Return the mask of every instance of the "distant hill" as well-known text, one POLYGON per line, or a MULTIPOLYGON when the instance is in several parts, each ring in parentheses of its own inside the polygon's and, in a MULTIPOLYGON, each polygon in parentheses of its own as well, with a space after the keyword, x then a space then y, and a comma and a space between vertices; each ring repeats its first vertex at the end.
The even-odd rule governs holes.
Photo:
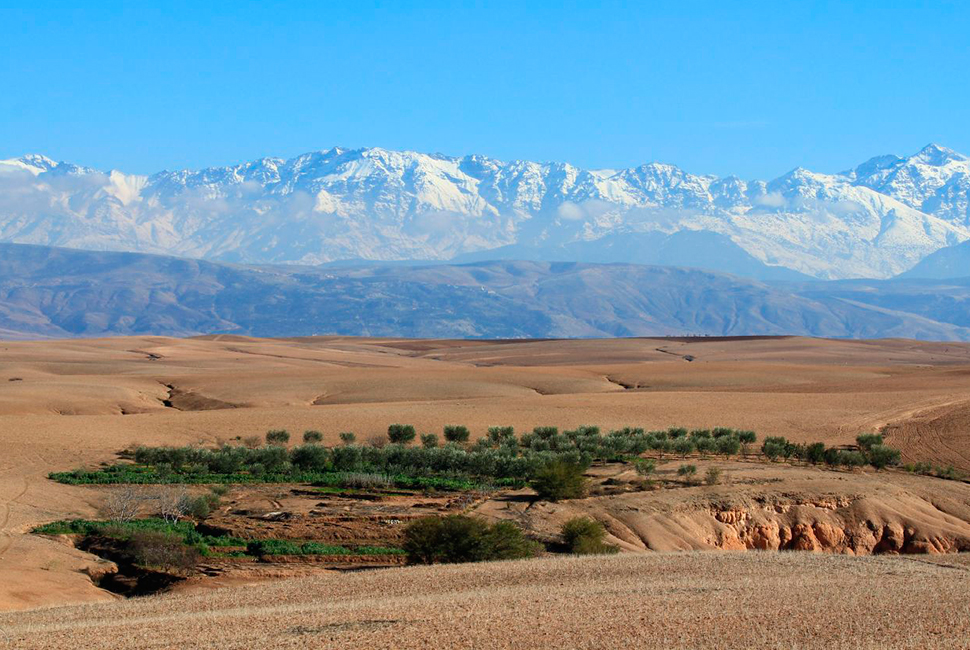
POLYGON ((968 241, 941 249, 929 255, 922 260, 909 270, 899 275, 900 278, 924 278, 937 279, 970 277, 970 241, 968 241))
POLYGON ((77 337, 136 334, 189 335, 224 332, 268 337, 321 334, 426 337, 613 337, 618 336, 795 334, 832 337, 901 337, 970 341, 970 317, 963 305, 970 292, 966 285, 944 287, 903 281, 765 283, 697 269, 637 265, 501 261, 435 266, 251 267, 134 253, 97 252, 0 243, 0 338, 77 337))

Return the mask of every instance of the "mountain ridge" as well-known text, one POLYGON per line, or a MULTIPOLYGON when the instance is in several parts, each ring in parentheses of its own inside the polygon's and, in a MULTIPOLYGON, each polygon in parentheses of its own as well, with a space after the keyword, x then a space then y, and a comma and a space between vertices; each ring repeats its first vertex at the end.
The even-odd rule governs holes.
MULTIPOLYGON (((821 174, 800 167, 769 181, 691 174, 673 165, 655 162, 620 170, 585 170, 566 163, 505 162, 475 153, 461 157, 374 148, 351 149, 336 147, 286 159, 269 157, 230 166, 160 172, 146 176, 96 170, 35 155, 0 162, 0 241, 101 250, 129 250, 253 264, 280 263, 316 264, 346 259, 447 261, 512 246, 526 247, 542 260, 586 247, 605 238, 691 232, 713 233, 734 244, 758 264, 820 278, 889 277, 904 272, 935 251, 970 239, 970 158, 946 148, 931 144, 910 157, 880 156, 839 174, 821 174)), ((736 272, 736 268, 711 256, 713 270, 736 272)), ((635 263, 649 261, 652 250, 644 250, 644 257, 623 260, 635 263)))
POLYGON ((224 333, 259 336, 302 336, 327 334, 435 338, 547 338, 710 335, 798 335, 863 338, 894 337, 970 341, 970 317, 962 307, 970 298, 970 282, 938 284, 924 281, 761 282, 693 268, 570 262, 504 261, 406 266, 358 264, 341 268, 293 266, 257 267, 138 253, 85 251, 20 244, 0 244, 0 334, 4 338, 65 338, 145 334, 179 336, 224 333))

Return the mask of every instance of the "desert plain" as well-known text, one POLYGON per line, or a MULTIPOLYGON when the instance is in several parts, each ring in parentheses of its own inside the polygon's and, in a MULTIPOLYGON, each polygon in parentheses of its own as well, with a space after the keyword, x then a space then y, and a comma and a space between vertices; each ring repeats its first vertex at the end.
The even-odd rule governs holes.
POLYGON ((465 341, 325 337, 275 339, 214 336, 185 339, 150 337, 0 343, 0 612, 0 643, 18 648, 523 647, 789 648, 793 647, 970 648, 970 563, 961 551, 970 549, 970 484, 891 470, 831 470, 747 460, 699 460, 727 472, 723 484, 643 493, 595 493, 585 499, 543 505, 500 496, 475 506, 474 514, 493 520, 512 519, 537 538, 554 536, 559 523, 578 513, 602 520, 621 553, 607 557, 555 557, 473 565, 391 568, 362 572, 231 576, 220 582, 193 581, 162 595, 124 600, 91 581, 101 560, 61 540, 30 534, 33 526, 58 519, 96 516, 103 490, 53 483, 46 474, 109 462, 130 445, 217 445, 278 429, 322 431, 325 444, 337 444, 339 432, 354 431, 361 440, 382 435, 393 421, 440 433, 445 424, 467 424, 475 438, 494 425, 622 428, 733 427, 803 443, 852 444, 858 433, 879 432, 910 461, 970 470, 970 344, 889 340, 859 341, 777 337, 663 339, 465 341))

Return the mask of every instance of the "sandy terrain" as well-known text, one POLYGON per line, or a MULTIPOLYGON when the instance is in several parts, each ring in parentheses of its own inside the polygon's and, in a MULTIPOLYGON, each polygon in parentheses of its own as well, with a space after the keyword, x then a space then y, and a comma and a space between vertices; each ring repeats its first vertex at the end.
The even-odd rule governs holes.
MULTIPOLYGON (((297 434, 308 428, 320 429, 332 443, 340 431, 354 430, 362 440, 382 433, 391 421, 409 422, 426 431, 439 431, 446 423, 464 423, 479 435, 490 425, 511 424, 521 431, 537 425, 573 426, 590 423, 606 427, 733 426, 802 441, 849 442, 859 433, 887 425, 891 442, 905 451, 905 460, 929 460, 970 470, 970 441, 961 422, 970 416, 970 345, 903 341, 851 342, 794 338, 745 339, 482 342, 371 340, 338 337, 266 341, 227 336, 184 340, 144 337, 78 341, 0 342, 0 609, 14 609, 116 598, 94 587, 82 568, 97 570, 97 559, 56 541, 23 534, 37 523, 72 516, 92 516, 100 497, 97 490, 53 484, 46 473, 110 460, 118 450, 134 442, 149 444, 212 443, 284 427, 297 434)), ((673 548, 702 548, 696 535, 673 548)))

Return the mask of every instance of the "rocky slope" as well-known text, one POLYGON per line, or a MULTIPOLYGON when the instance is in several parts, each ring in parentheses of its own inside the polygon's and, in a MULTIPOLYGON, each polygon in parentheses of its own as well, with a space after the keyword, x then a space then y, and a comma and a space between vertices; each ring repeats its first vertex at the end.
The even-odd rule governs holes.
POLYGON ((393 260, 446 260, 512 246, 520 259, 661 263, 666 236, 677 233, 720 236, 715 254, 703 255, 706 268, 766 278, 764 267, 789 269, 820 278, 888 277, 907 270, 931 252, 970 239, 970 160, 935 144, 910 157, 881 156, 842 174, 822 174, 800 168, 769 182, 694 175, 668 164, 652 163, 625 170, 583 170, 564 163, 504 162, 478 155, 460 157, 373 149, 331 149, 287 159, 267 158, 233 166, 141 176, 94 170, 33 155, 0 163, 0 241, 94 249, 154 252, 246 263, 317 263, 346 259, 393 260))

